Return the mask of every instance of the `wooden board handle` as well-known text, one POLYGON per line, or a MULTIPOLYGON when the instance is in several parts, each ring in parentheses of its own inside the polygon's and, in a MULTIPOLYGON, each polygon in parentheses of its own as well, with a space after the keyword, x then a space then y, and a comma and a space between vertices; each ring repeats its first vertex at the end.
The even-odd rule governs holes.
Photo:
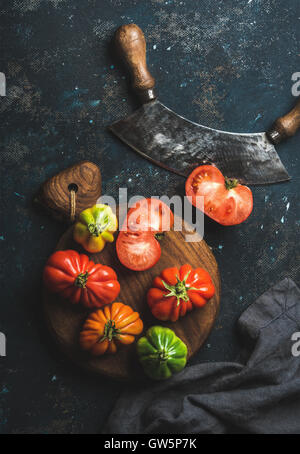
POLYGON ((286 115, 277 119, 273 126, 267 134, 271 141, 275 144, 279 143, 283 140, 294 135, 300 127, 300 96, 295 107, 286 115))
POLYGON ((34 201, 44 208, 50 214, 57 219, 68 222, 73 222, 83 210, 92 206, 96 203, 101 194, 101 173, 99 167, 94 163, 87 161, 82 161, 64 170, 50 178, 42 184, 34 201))
POLYGON ((128 67, 131 73, 133 89, 138 93, 142 100, 142 102, 148 102, 156 98, 156 96, 154 92, 155 80, 150 73, 147 67, 146 58, 146 43, 144 35, 141 29, 135 24, 128 24, 122 26, 116 31, 115 40, 117 48, 128 67))

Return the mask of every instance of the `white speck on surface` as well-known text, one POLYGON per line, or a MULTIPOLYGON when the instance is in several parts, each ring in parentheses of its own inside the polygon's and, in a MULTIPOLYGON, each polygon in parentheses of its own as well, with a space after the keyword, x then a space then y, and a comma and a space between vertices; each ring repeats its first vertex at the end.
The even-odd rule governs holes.
POLYGON ((285 218, 286 217, 282 216, 281 221, 281 223, 284 223, 285 222, 285 218))
POLYGON ((288 202, 286 206, 286 211, 288 211, 290 206, 290 202, 288 202))
POLYGON ((262 115, 259 113, 255 119, 254 122, 257 122, 261 117, 262 119, 262 115))
POLYGON ((261 228, 262 231, 264 227, 263 223, 260 228, 261 228))
POLYGON ((170 46, 165 50, 170 51, 171 50, 171 46, 170 46))
POLYGON ((55 382, 57 379, 56 375, 53 375, 52 380, 51 378, 51 382, 55 382))
POLYGON ((218 245, 218 249, 221 250, 223 249, 223 245, 218 245))
POLYGON ((155 43, 153 46, 153 50, 156 50, 157 49, 157 45, 155 43))

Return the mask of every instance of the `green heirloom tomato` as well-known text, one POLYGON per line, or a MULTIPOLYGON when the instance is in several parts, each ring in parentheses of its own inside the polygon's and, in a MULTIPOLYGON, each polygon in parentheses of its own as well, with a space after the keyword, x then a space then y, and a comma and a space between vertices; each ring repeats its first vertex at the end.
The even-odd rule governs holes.
POLYGON ((187 359, 187 348, 184 342, 175 335, 174 331, 168 328, 160 326, 154 326, 149 328, 145 337, 140 338, 137 343, 137 348, 139 359, 143 367, 145 373, 152 379, 158 380, 170 378, 174 373, 178 373, 185 367, 187 359))

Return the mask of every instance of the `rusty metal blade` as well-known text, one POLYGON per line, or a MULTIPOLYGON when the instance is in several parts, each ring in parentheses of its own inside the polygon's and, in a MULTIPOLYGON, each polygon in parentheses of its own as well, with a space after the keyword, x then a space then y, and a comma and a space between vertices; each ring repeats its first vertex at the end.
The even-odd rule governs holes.
POLYGON ((180 116, 156 100, 144 105, 127 118, 114 123, 109 128, 114 134, 144 157, 157 164, 175 173, 186 177, 196 167, 205 163, 213 163, 228 177, 238 178, 241 182, 249 184, 269 184, 289 180, 290 178, 273 145, 268 139, 265 133, 245 134, 236 134, 212 129, 190 121, 180 116))

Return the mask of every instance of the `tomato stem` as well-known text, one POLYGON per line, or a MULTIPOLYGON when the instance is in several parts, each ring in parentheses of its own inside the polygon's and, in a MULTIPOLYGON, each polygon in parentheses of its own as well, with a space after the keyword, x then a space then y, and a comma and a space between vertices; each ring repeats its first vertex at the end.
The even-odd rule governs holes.
POLYGON ((91 235, 97 237, 101 235, 107 228, 109 224, 109 219, 106 217, 102 223, 91 223, 87 225, 88 230, 91 235))
POLYGON ((189 301, 189 297, 187 291, 192 289, 186 286, 186 282, 190 273, 190 270, 186 275, 182 281, 180 280, 178 276, 176 276, 177 282, 175 285, 170 285, 168 284, 164 281, 162 281, 166 289, 170 291, 170 293, 163 295, 166 297, 176 297, 177 301, 177 306, 179 306, 181 301, 179 300, 182 300, 186 302, 189 301))
POLYGON ((112 341, 114 337, 118 338, 120 333, 120 330, 116 328, 114 320, 108 320, 106 324, 105 325, 104 332, 103 336, 97 341, 100 343, 104 341, 106 339, 110 342, 112 341))
POLYGON ((160 362, 164 362, 168 360, 169 359, 169 355, 168 354, 165 350, 162 350, 158 352, 158 358, 160 362))
POLYGON ((225 177, 225 186, 227 190, 229 190, 235 188, 239 183, 237 179, 233 179, 225 177))
POLYGON ((81 273, 77 276, 75 280, 74 285, 81 288, 85 288, 88 278, 88 272, 84 273, 81 273))

